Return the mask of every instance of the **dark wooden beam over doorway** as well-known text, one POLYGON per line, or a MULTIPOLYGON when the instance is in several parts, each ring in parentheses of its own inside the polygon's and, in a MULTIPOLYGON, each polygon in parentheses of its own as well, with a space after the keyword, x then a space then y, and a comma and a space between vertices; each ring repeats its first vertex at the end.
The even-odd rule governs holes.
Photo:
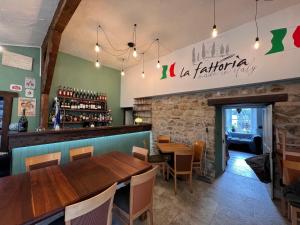
POLYGON ((44 128, 48 128, 48 117, 49 109, 48 102, 55 66, 60 43, 62 34, 81 1, 82 0, 60 0, 49 28, 44 40, 41 48, 42 56, 41 69, 42 67, 41 86, 41 109, 40 126, 44 128))
POLYGON ((281 102, 288 101, 288 94, 284 93, 282 94, 275 94, 265 95, 245 96, 234 97, 222 98, 212 98, 208 99, 208 104, 209 106, 226 105, 247 104, 251 104, 270 103, 281 102))

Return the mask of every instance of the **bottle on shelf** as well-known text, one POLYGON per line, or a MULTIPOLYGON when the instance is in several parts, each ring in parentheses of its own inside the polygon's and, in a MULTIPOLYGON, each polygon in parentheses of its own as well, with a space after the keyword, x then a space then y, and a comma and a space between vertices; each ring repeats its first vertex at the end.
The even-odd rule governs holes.
POLYGON ((26 110, 24 107, 21 118, 19 119, 18 126, 18 131, 21 132, 27 132, 28 128, 28 121, 26 117, 26 110))
POLYGON ((62 96, 62 89, 60 85, 58 88, 58 96, 62 96))
POLYGON ((62 92, 62 96, 66 96, 66 91, 65 87, 63 87, 62 92))

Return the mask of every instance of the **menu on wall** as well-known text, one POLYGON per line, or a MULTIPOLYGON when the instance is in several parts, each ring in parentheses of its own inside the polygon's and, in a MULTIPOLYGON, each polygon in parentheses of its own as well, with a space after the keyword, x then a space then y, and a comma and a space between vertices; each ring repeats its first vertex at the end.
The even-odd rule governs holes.
POLYGON ((32 69, 33 58, 19 54, 7 51, 3 51, 2 60, 2 65, 8 66, 31 71, 32 69))

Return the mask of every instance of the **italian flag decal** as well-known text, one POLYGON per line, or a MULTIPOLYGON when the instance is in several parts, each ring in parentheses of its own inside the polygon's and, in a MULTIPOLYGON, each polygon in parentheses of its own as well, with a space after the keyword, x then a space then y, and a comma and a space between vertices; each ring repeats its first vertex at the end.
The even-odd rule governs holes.
MULTIPOLYGON (((265 54, 267 55, 272 54, 284 51, 285 49, 285 45, 284 47, 283 41, 286 36, 287 32, 287 28, 279 28, 281 29, 276 29, 271 31, 273 37, 271 41, 272 45, 271 49, 265 54)), ((296 48, 300 48, 300 26, 297 26, 297 27, 293 33, 292 37, 294 41, 294 45, 296 48)))

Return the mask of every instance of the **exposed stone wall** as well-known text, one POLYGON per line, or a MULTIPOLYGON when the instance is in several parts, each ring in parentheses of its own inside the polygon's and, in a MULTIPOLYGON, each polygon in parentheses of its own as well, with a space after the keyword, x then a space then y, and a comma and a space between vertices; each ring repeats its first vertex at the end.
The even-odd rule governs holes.
POLYGON ((221 90, 208 91, 195 93, 170 95, 166 96, 152 97, 152 114, 153 136, 154 147, 156 142, 157 136, 161 134, 170 135, 173 142, 185 143, 191 145, 196 139, 203 139, 207 141, 207 160, 208 176, 214 179, 215 169, 215 107, 211 107, 207 105, 207 98, 228 97, 234 97, 252 95, 259 95, 275 93, 289 93, 289 101, 276 103, 273 110, 274 114, 273 122, 275 126, 286 129, 288 132, 287 138, 288 143, 295 143, 300 144, 300 80, 292 80, 294 81, 279 82, 271 84, 255 85, 250 86, 229 88, 221 90), (206 133, 206 126, 208 129, 208 133, 206 133))

